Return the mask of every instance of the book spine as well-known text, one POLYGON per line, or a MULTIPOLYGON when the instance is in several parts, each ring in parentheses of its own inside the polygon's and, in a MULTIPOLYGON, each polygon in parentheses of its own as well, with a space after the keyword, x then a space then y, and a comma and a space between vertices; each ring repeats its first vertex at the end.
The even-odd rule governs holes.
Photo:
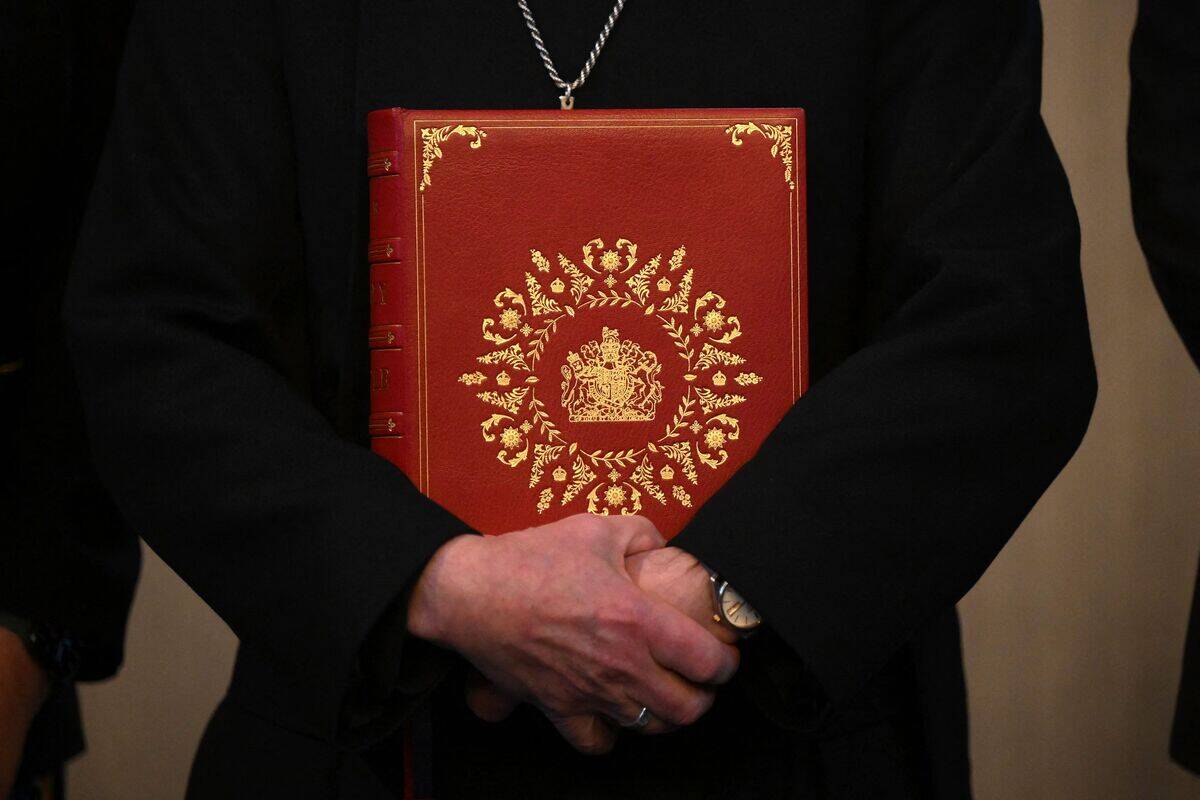
POLYGON ((370 411, 368 426, 372 449, 404 471, 414 483, 420 483, 417 471, 417 382, 418 368, 414 336, 418 289, 412 253, 403 247, 403 193, 407 187, 401 169, 401 149, 403 134, 399 109, 371 113, 368 118, 369 233, 367 259, 370 276, 370 316, 368 334, 370 353, 370 411))

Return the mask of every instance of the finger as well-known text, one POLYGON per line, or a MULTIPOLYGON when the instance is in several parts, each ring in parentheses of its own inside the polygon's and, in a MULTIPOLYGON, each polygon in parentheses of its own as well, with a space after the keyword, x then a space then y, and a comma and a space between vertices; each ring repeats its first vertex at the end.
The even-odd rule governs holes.
POLYGON ((736 672, 740 660, 737 648, 719 641, 712 633, 693 620, 667 604, 655 601, 646 615, 645 631, 651 654, 657 663, 696 684, 717 685, 727 683, 736 672))
POLYGON ((681 725, 673 723, 669 723, 655 713, 647 705, 647 722, 643 725, 637 726, 636 722, 641 712, 642 707, 631 700, 626 710, 614 722, 619 728, 643 735, 653 735, 667 733, 678 729, 681 725))
POLYGON ((637 729, 633 729, 633 732, 643 735, 659 735, 672 732, 679 729, 679 725, 668 724, 652 714, 647 724, 637 729))
POLYGON ((697 686, 683 679, 678 675, 647 659, 645 667, 637 673, 639 677, 629 690, 632 700, 622 714, 621 722, 628 725, 638 718, 642 706, 646 707, 652 720, 639 730, 644 733, 660 733, 694 724, 711 708, 715 699, 715 692, 712 688, 697 686))
POLYGON ((665 547, 665 540, 651 521, 647 517, 636 515, 631 515, 617 518, 623 526, 625 539, 622 556, 627 557, 638 553, 665 547))
POLYGON ((580 715, 560 718, 549 717, 563 738, 580 752, 590 755, 600 755, 611 751, 616 741, 616 733, 611 725, 594 715, 580 715))
POLYGON ((468 678, 465 694, 466 705, 477 717, 488 722, 500 722, 509 716, 519 704, 518 700, 477 673, 468 678))

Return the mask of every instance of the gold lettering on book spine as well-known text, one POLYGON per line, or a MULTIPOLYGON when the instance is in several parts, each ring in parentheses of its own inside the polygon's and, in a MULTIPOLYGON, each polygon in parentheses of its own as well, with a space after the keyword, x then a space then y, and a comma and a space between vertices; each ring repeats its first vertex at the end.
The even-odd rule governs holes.
POLYGON ((740 147, 743 143, 742 137, 747 134, 754 133, 760 134, 771 143, 770 154, 772 158, 778 157, 784 168, 784 179, 790 189, 795 189, 795 184, 793 178, 793 163, 792 130, 791 126, 765 123, 746 122, 732 125, 725 129, 725 133, 730 135, 732 145, 740 147))
POLYGON ((450 125, 437 128, 421 128, 422 150, 422 175, 420 189, 423 193, 432 183, 430 172, 436 160, 443 158, 442 144, 452 136, 459 136, 471 139, 469 145, 470 149, 479 149, 487 135, 482 129, 472 126, 450 125))
POLYGON ((514 481, 514 492, 525 488, 538 513, 584 501, 589 512, 602 515, 640 513, 646 502, 692 508, 692 494, 680 484, 701 484, 700 467, 721 470, 740 438, 740 421, 729 413, 752 401, 752 387, 765 380, 759 373, 738 370, 733 381, 719 367, 741 366, 748 360, 736 351, 743 326, 721 294, 704 290, 699 268, 685 266, 686 248, 678 246, 665 261, 661 253, 641 262, 637 244, 619 237, 610 248, 597 237, 582 246, 578 264, 560 251, 553 260, 534 247, 528 251, 533 270, 513 266, 507 286, 484 299, 492 308, 480 327, 485 348, 455 381, 469 387, 492 380, 504 391, 474 391, 488 415, 479 423, 483 441, 497 448, 495 459, 511 469, 528 470, 527 478, 514 481), (589 448, 561 425, 563 411, 569 424, 651 423, 652 436, 637 447, 589 448), (541 362, 547 346, 563 326, 581 324, 598 333, 556 365, 562 402, 549 404, 538 393, 551 377, 541 362), (648 341, 621 337, 618 320, 631 313, 651 319, 662 333, 662 348, 656 352, 648 341), (666 360, 678 358, 684 384, 669 396, 660 378, 666 360), (670 419, 655 423, 664 400, 670 409, 670 419))

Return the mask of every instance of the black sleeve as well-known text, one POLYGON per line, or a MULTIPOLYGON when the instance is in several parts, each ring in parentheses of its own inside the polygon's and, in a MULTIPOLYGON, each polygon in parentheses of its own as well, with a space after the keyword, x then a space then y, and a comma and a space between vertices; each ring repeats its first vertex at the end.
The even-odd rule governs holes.
POLYGON ((875 82, 868 133, 867 281, 859 331, 865 346, 814 383, 746 466, 706 505, 676 541, 736 585, 807 668, 828 703, 846 702, 914 634, 953 605, 971 587, 1073 453, 1087 427, 1096 389, 1080 274, 1078 226, 1066 179, 1040 118, 1041 29, 1036 2, 933 2, 884 4, 875 28, 875 82))
MULTIPOLYGON (((0 173, 5 179, 0 201, 3 253, 0 257, 0 539, 0 610, 51 626, 72 637, 80 655, 79 678, 93 680, 111 676, 122 660, 126 617, 139 565, 139 546, 99 482, 89 458, 78 392, 69 365, 58 315, 71 251, 105 125, 126 16, 120 2, 86 10, 58 2, 0 5, 0 118, 0 173)), ((37 749, 37 731, 54 729, 39 724, 30 735, 29 746, 37 749)), ((50 702, 43 717, 56 720, 58 706, 50 702)), ((58 740, 53 738, 41 752, 58 751, 58 740)))
POLYGON ((224 0, 202 3, 140 2, 131 30, 114 119, 67 293, 66 323, 88 415, 97 466, 133 527, 232 628, 295 699, 290 713, 320 736, 357 744, 373 716, 346 713, 368 668, 360 662, 367 637, 411 582, 437 547, 466 527, 424 497, 393 467, 340 435, 309 399, 311 352, 306 336, 306 285, 295 173, 297 169, 273 8, 268 0, 224 0))
POLYGON ((1132 83, 1128 138, 1128 158, 1135 226, 1158 293, 1194 362, 1200 367, 1200 4, 1192 0, 1141 0, 1131 48, 1130 61, 1132 83))

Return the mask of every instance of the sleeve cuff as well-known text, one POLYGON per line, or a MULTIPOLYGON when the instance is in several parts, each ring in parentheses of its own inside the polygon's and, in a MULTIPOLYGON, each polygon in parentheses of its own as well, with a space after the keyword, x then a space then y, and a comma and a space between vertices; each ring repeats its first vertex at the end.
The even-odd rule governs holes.
POLYGON ((344 744, 356 748, 365 747, 393 732, 419 703, 437 687, 455 663, 455 653, 408 634, 406 622, 408 605, 414 585, 410 584, 393 600, 364 641, 342 713, 341 729, 344 733, 344 744))

